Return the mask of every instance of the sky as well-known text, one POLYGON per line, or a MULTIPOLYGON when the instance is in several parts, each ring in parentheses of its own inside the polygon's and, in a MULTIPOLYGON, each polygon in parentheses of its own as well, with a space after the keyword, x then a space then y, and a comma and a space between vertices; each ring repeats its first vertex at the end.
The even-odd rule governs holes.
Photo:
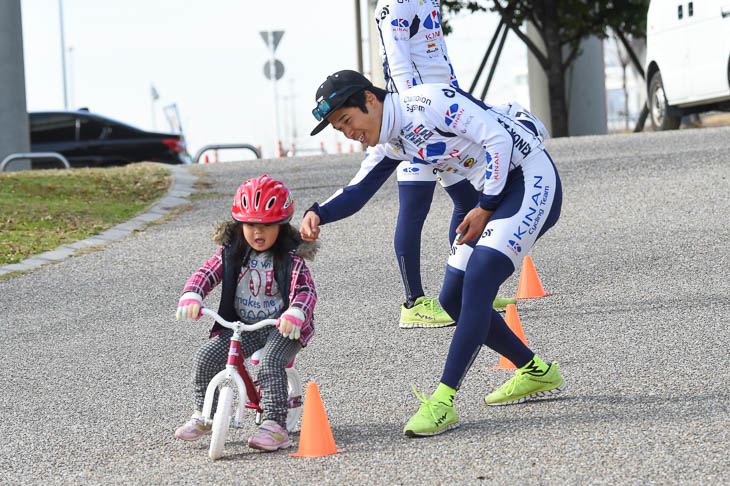
MULTIPOLYGON (((316 123, 311 113, 316 89, 328 75, 342 69, 357 69, 355 0, 270 0, 258 2, 247 0, 62 0, 69 109, 87 107, 93 112, 148 130, 170 131, 162 107, 176 103, 190 154, 207 144, 244 143, 262 147, 263 156, 272 156, 277 139, 272 82, 265 78, 262 67, 271 56, 259 32, 279 29, 285 32, 276 51, 276 58, 284 64, 285 74, 277 84, 279 112, 279 137, 287 149, 294 137, 297 149, 336 151, 340 141, 343 151, 349 151, 350 142, 330 128, 311 138, 309 133, 316 123), (159 100, 152 102, 151 85, 159 93, 159 100)), ((21 0, 27 107, 29 111, 64 110, 59 0, 21 0)), ((463 13, 451 20, 454 32, 445 39, 459 83, 468 90, 500 18, 495 13, 463 13)), ((527 49, 512 32, 507 39, 486 101, 494 103, 516 100, 529 107, 527 83, 527 49)), ((374 22, 368 13, 366 0, 361 0, 364 70, 370 72, 367 22, 374 22)), ((242 154, 220 152, 221 160, 242 154)))

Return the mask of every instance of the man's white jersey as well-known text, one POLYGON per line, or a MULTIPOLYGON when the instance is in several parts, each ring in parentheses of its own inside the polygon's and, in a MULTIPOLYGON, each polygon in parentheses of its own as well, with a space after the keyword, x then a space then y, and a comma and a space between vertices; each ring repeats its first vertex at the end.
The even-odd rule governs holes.
POLYGON ((548 135, 542 123, 516 102, 501 106, 490 106, 451 85, 441 83, 419 85, 401 94, 394 93, 386 96, 383 105, 382 127, 377 150, 369 151, 357 174, 349 184, 315 207, 322 224, 340 220, 353 214, 362 208, 395 170, 405 171, 398 175, 398 181, 407 183, 410 176, 417 181, 423 171, 435 171, 439 174, 452 174, 466 178, 481 192, 480 206, 488 210, 495 209, 501 202, 506 181, 510 170, 524 165, 544 151, 543 141, 548 135), (414 162, 405 166, 399 164, 404 160, 414 162))
POLYGON ((543 151, 544 127, 537 119, 516 104, 499 107, 487 105, 459 89, 447 84, 427 84, 417 86, 401 94, 390 94, 384 102, 383 131, 380 140, 386 143, 386 156, 423 164, 424 169, 455 173, 467 178, 482 194, 480 204, 485 209, 493 209, 498 205, 509 171, 543 151))
POLYGON ((448 83, 457 85, 456 80, 447 51, 441 24, 439 0, 378 0, 375 10, 375 20, 380 34, 382 59, 387 91, 403 92, 414 86, 426 83, 448 83))

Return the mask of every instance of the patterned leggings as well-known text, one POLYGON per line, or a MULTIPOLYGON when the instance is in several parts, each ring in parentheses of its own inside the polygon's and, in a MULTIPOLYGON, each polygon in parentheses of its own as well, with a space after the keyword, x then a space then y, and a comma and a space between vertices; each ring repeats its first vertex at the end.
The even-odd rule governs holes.
MULTIPOLYGON (((283 337, 275 327, 267 327, 256 331, 243 333, 241 347, 244 357, 248 358, 257 350, 263 347, 264 351, 258 366, 257 380, 261 385, 263 420, 273 420, 285 428, 288 409, 288 393, 286 367, 296 355, 302 347, 298 341, 283 337)), ((214 376, 226 367, 230 341, 233 331, 226 329, 201 346, 196 353, 193 380, 195 410, 202 411, 207 387, 214 376)), ((216 410, 217 393, 213 405, 213 413, 216 410)))

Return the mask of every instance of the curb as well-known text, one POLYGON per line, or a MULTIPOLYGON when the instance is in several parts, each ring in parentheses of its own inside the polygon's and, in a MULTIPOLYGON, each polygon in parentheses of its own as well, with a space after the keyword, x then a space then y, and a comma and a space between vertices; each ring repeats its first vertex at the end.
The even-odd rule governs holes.
POLYGON ((47 264, 61 261, 70 257, 79 249, 104 245, 124 238, 134 231, 141 229, 153 222, 169 214, 171 209, 187 203, 191 194, 197 191, 192 187, 198 178, 180 166, 163 165, 172 171, 173 182, 171 188, 156 204, 143 213, 129 220, 83 240, 77 241, 31 257, 16 263, 0 266, 0 276, 13 272, 33 270, 47 264))

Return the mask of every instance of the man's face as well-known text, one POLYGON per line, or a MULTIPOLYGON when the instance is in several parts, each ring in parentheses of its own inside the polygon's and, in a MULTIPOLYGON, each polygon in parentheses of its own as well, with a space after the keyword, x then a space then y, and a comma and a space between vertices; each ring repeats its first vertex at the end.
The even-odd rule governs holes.
POLYGON ((377 145, 380 134, 382 119, 382 105, 372 93, 366 90, 366 106, 369 113, 364 113, 359 107, 346 107, 335 110, 327 119, 336 130, 340 131, 349 139, 363 143, 369 146, 373 146, 377 145))

